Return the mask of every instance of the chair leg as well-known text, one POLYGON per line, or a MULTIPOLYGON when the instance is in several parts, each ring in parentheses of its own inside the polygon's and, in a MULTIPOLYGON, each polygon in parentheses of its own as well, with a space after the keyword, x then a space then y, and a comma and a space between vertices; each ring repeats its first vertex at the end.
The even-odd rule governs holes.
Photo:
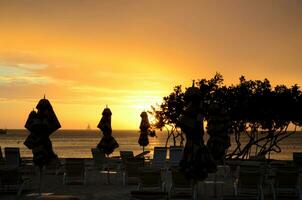
POLYGON ((66 182, 66 174, 64 172, 63 179, 63 183, 65 186, 66 182))
POLYGON ((272 196, 273 196, 273 200, 276 200, 276 192, 273 184, 269 185, 271 186, 272 196))
POLYGON ((263 190, 261 185, 259 189, 260 195, 260 200, 264 200, 264 195, 263 190))
POLYGON ((197 191, 196 190, 197 188, 195 184, 192 186, 192 198, 193 200, 197 200, 197 191))
POLYGON ((107 184, 110 184, 110 172, 108 168, 107 175, 107 184))
POLYGON ((21 183, 19 190, 18 188, 17 196, 20 196, 22 192, 24 187, 26 184, 31 182, 31 179, 27 179, 29 180, 24 180, 22 184, 21 183))
POLYGON ((168 197, 171 198, 172 194, 173 186, 171 185, 168 191, 168 197))
POLYGON ((122 172, 122 185, 125 186, 126 185, 125 176, 125 172, 122 172))
POLYGON ((84 179, 83 181, 85 186, 87 183, 86 172, 84 172, 83 180, 84 179))
POLYGON ((17 196, 20 196, 21 194, 25 183, 23 182, 20 186, 17 193, 17 196))

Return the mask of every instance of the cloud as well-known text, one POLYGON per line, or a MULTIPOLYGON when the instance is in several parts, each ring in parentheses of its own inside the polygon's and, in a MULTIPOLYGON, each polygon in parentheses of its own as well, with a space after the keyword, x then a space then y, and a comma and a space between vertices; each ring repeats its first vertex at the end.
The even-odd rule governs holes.
POLYGON ((0 78, 0 85, 16 83, 14 84, 48 84, 56 81, 50 77, 45 76, 41 76, 35 72, 35 70, 44 68, 47 66, 43 65, 39 65, 29 64, 30 65, 24 64, 18 64, 20 63, 15 64, 1 63, 0 61, 0 74, 2 75, 0 78))
POLYGON ((114 64, 109 68, 110 64, 101 63, 89 64, 81 62, 77 63, 67 60, 60 61, 57 58, 43 57, 33 53, 22 53, 16 52, 8 54, 0 54, 0 73, 3 75, 0 78, 0 94, 1 102, 7 104, 15 102, 35 105, 36 101, 44 95, 55 104, 60 106, 64 109, 69 106, 86 108, 90 106, 109 105, 115 108, 120 107, 126 111, 133 109, 137 111, 149 109, 152 104, 161 101, 161 97, 167 95, 167 87, 163 85, 169 82, 170 76, 166 76, 155 71, 138 71, 131 68, 124 68, 119 65, 114 64))
POLYGON ((3 101, 7 101, 7 98, 4 98, 0 97, 0 101, 5 102, 3 101))
POLYGON ((84 93, 94 93, 119 94, 151 94, 161 94, 165 92, 164 90, 140 90, 122 89, 111 88, 92 86, 86 85, 83 85, 79 86, 71 86, 71 89, 77 92, 84 93))
POLYGON ((41 70, 47 68, 48 65, 46 64, 38 64, 24 63, 20 63, 15 65, 17 66, 24 69, 33 70, 41 70))

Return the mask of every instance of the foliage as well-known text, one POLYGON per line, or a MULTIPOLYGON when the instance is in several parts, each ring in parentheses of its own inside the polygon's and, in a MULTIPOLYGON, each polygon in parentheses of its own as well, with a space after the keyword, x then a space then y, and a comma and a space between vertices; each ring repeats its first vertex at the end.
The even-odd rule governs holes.
MULTIPOLYGON (((208 80, 202 78, 197 84, 200 94, 199 94, 202 115, 207 123, 207 131, 210 137, 208 141, 207 145, 216 160, 222 160, 226 152, 230 145, 230 137, 231 133, 235 137, 236 147, 226 156, 229 158, 248 158, 251 156, 263 156, 270 155, 270 152, 282 152, 279 144, 282 140, 294 133, 296 131, 288 131, 289 125, 302 126, 302 93, 298 86, 294 85, 290 87, 283 85, 278 85, 273 88, 268 80, 248 80, 241 75, 239 84, 235 85, 227 86, 223 84, 223 78, 221 74, 217 73, 214 77, 208 80), (243 144, 243 138, 248 138, 247 143, 243 144)), ((161 130, 164 128, 168 130, 167 145, 169 138, 173 137, 174 145, 176 145, 176 139, 181 138, 180 142, 181 146, 183 142, 183 136, 179 127, 179 119, 184 109, 184 93, 180 86, 176 86, 171 94, 163 98, 163 103, 152 108, 150 112, 155 118, 154 127, 161 130)))
POLYGON ((184 138, 182 133, 178 125, 179 124, 180 114, 182 112, 184 104, 184 94, 180 85, 175 87, 173 91, 170 95, 163 98, 163 103, 159 105, 155 106, 151 106, 151 111, 149 111, 150 114, 154 116, 155 120, 152 124, 152 128, 159 129, 162 131, 164 128, 167 133, 167 135, 166 146, 167 146, 170 138, 172 137, 174 146, 177 146, 177 142, 179 138, 179 145, 182 146, 184 141, 184 138))
POLYGON ((302 126, 301 121, 302 117, 301 112, 301 92, 296 84, 289 88, 284 85, 277 85, 274 89, 268 80, 264 78, 264 81, 256 80, 255 81, 249 80, 248 81, 242 76, 238 85, 229 87, 227 103, 230 117, 232 122, 232 128, 229 132, 234 133, 237 146, 228 156, 234 158, 249 158, 254 150, 254 156, 261 157, 261 156, 270 155, 270 152, 281 152, 281 149, 278 143, 295 132, 288 131, 288 128, 291 123, 297 126, 302 126), (248 142, 243 147, 241 144, 241 140, 242 136, 248 138, 248 142))

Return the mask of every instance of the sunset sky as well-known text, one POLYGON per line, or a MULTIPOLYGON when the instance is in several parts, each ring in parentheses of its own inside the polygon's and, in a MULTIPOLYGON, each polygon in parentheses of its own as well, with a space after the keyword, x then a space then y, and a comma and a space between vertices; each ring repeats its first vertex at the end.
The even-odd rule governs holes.
POLYGON ((28 0, 20 1, 0 0, 0 128, 22 128, 29 113, 36 105, 38 101, 45 94, 52 104, 61 123, 63 129, 84 129, 88 123, 95 129, 103 109, 107 103, 113 113, 112 120, 113 129, 138 129, 140 121, 140 113, 156 103, 171 92, 174 86, 180 84, 187 88, 193 79, 210 78, 217 72, 223 74, 226 84, 236 84, 240 75, 244 75, 249 79, 261 79, 268 78, 273 84, 302 85, 302 1, 295 0, 281 1, 257 0, 249 1, 241 0, 209 1, 118 0, 96 1, 28 0))

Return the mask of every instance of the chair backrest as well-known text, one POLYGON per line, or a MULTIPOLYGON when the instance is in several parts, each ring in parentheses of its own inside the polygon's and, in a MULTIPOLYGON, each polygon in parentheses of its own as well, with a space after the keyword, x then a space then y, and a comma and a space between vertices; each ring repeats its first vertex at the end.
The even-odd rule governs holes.
POLYGON ((1 145, 0 147, 0 165, 4 163, 4 160, 1 148, 1 145))
POLYGON ((275 174, 274 181, 276 189, 295 189, 298 183, 298 179, 299 175, 298 169, 294 167, 281 167, 275 169, 275 174))
POLYGON ((293 160, 296 166, 302 166, 302 152, 293 152, 293 160))
POLYGON ((125 170, 128 177, 138 177, 139 175, 138 169, 144 167, 144 158, 128 158, 130 159, 126 159, 124 165, 125 163, 125 170))
POLYGON ((58 173, 61 166, 61 163, 58 157, 57 157, 53 159, 48 163, 44 166, 44 173, 48 175, 57 175, 57 173, 58 173))
POLYGON ((258 168, 253 168, 255 169, 249 168, 247 168, 240 166, 239 172, 238 185, 239 188, 248 188, 253 189, 251 188, 256 188, 262 185, 263 181, 263 177, 264 175, 262 169, 258 168))
POLYGON ((175 189, 180 188, 191 188, 192 186, 192 181, 187 178, 186 178, 184 173, 178 170, 172 170, 172 182, 173 186, 175 189))
POLYGON ((12 169, 2 171, 0 168, 0 175, 1 185, 5 187, 6 186, 16 186, 21 184, 22 182, 22 175, 18 168, 10 168, 12 169))
POLYGON ((105 163, 107 159, 104 152, 101 151, 97 148, 92 148, 91 150, 95 166, 99 168, 102 168, 105 163))
POLYGON ((123 162, 126 162, 124 161, 130 158, 134 158, 134 154, 133 151, 120 151, 120 156, 123 162))
POLYGON ((166 162, 167 150, 167 148, 165 147, 154 147, 154 151, 152 163, 152 167, 164 167, 166 162))
POLYGON ((139 174, 140 184, 142 188, 157 188, 161 189, 161 171, 160 169, 150 168, 142 168, 139 170, 139 174))
MULTIPOLYGON (((217 171, 213 173, 209 173, 207 179, 207 180, 211 180, 212 181, 214 180, 218 181, 222 181, 226 179, 226 177, 230 177, 231 175, 231 170, 229 166, 227 165, 217 165, 217 171)), ((239 169, 238 172, 239 174, 239 169)))
POLYGON ((169 162, 170 166, 178 166, 180 161, 182 157, 183 151, 183 147, 177 146, 170 146, 169 155, 170 159, 169 157, 169 162))
POLYGON ((17 147, 5 147, 4 149, 5 155, 5 157, 6 165, 14 167, 18 167, 21 166, 21 162, 20 149, 17 147))
POLYGON ((78 158, 66 158, 65 161, 65 172, 67 175, 74 176, 82 176, 84 174, 85 170, 85 166, 84 159, 78 158))

